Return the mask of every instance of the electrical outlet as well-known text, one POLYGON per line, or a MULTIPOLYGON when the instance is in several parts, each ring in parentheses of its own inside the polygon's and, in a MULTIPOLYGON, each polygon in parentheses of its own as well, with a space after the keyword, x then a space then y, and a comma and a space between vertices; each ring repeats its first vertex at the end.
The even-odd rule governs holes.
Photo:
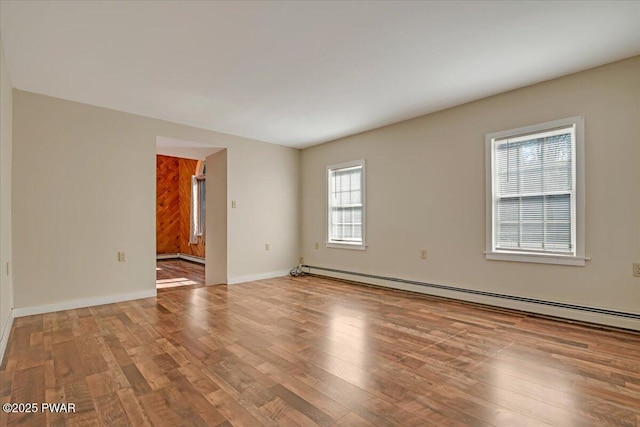
POLYGON ((118 252, 118 261, 121 262, 125 262, 126 260, 126 256, 125 252, 118 252))
POLYGON ((270 245, 269 243, 265 243, 265 251, 269 251, 270 249, 270 245))
POLYGON ((422 259, 426 259, 427 257, 427 253, 426 249, 421 249, 420 252, 420 258, 422 259))
POLYGON ((235 209, 236 207, 237 209, 237 202, 234 200, 232 200, 231 205, 231 207, 235 209))
POLYGON ((314 247, 316 250, 319 249, 319 244, 317 241, 314 245, 314 247))
POLYGON ((634 263, 633 266, 633 276, 638 277, 640 277, 640 263, 634 263))

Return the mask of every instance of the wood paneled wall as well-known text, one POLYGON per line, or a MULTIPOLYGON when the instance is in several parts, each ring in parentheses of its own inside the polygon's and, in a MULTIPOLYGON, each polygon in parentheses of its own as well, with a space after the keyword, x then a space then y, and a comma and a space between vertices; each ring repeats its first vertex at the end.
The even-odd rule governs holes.
POLYGON ((180 220, 179 197, 179 158, 157 155, 156 192, 156 250, 157 254, 176 253, 180 252, 180 220))
POLYGON ((157 200, 156 223, 157 254, 176 253, 182 253, 204 258, 206 253, 204 243, 200 237, 197 244, 189 244, 191 191, 191 178, 195 173, 197 161, 188 159, 157 155, 157 200))

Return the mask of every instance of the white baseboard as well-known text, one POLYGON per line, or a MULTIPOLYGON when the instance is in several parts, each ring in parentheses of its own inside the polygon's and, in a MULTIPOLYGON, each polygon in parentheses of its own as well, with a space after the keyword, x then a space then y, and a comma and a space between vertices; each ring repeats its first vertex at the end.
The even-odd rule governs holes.
POLYGON ((67 301, 58 303, 35 306, 16 308, 14 310, 14 318, 54 312, 65 310, 88 307, 126 301, 153 297, 157 297, 157 290, 155 289, 131 293, 105 296, 67 301))
POLYGON ((201 264, 205 264, 205 259, 200 257, 192 256, 193 255, 184 254, 180 253, 179 255, 178 253, 178 258, 201 264))
POLYGON ((233 277, 228 279, 228 285, 242 283, 260 280, 273 278, 286 276, 289 274, 289 270, 278 271, 265 273, 254 275, 250 275, 233 277))
POLYGON ((11 309, 8 316, 6 320, 5 326, 1 332, 0 330, 0 364, 2 364, 3 358, 6 351, 14 317, 14 311, 15 310, 11 309))
POLYGON ((203 264, 205 264, 205 259, 200 257, 198 257, 191 255, 179 253, 173 253, 169 254, 157 254, 156 257, 157 260, 174 259, 184 259, 193 262, 203 264))
POLYGON ((591 323, 640 331, 640 313, 631 313, 617 312, 613 310, 559 303, 541 300, 536 302, 532 302, 513 300, 510 296, 494 294, 495 296, 474 294, 465 289, 456 290, 452 287, 439 285, 421 284, 412 284, 397 278, 367 277, 358 273, 328 271, 323 268, 316 269, 310 266, 311 272, 316 275, 347 280, 384 287, 477 303, 538 314, 591 323), (594 312, 589 310, 600 310, 613 312, 611 314, 594 312), (570 308, 555 306, 553 304, 574 306, 570 308), (439 286, 449 288, 445 289, 439 288, 439 286))

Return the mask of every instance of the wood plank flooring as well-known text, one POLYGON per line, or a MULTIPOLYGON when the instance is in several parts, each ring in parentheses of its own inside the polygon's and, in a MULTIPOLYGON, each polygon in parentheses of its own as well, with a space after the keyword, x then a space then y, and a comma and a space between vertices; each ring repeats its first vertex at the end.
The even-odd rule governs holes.
POLYGON ((196 285, 203 286, 205 282, 205 266, 201 264, 180 259, 167 259, 165 260, 157 260, 156 273, 157 278, 156 283, 157 289, 162 289, 173 288, 181 286, 196 285))
POLYGON ((229 286, 171 288, 152 298, 15 319, 7 352, 0 370, 0 398, 2 402, 74 402, 75 413, 1 414, 0 426, 82 425, 187 426, 421 426, 463 425, 480 426, 640 426, 640 334, 604 330, 395 291, 356 285, 315 277, 273 279, 229 286))

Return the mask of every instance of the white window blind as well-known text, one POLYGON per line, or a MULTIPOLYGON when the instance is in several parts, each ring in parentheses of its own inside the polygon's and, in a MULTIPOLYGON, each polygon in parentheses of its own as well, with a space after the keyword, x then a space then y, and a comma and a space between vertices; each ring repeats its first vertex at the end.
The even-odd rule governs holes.
POLYGON ((494 140, 493 160, 494 216, 494 250, 545 253, 575 254, 576 247, 575 222, 575 125, 554 129, 550 129, 540 132, 494 140))
POLYGON ((202 235, 200 228, 201 223, 200 219, 201 213, 201 205, 200 207, 201 199, 200 197, 201 193, 201 181, 198 180, 197 176, 193 175, 191 179, 191 195, 190 236, 189 244, 198 244, 198 237, 202 235))
POLYGON ((196 171, 197 175, 193 175, 191 179, 191 200, 190 223, 190 235, 189 244, 198 244, 199 236, 204 245, 206 197, 206 163, 203 161, 199 161, 196 167, 196 171))
POLYGON ((363 174, 363 163, 342 167, 328 168, 329 217, 328 226, 329 242, 363 244, 364 193, 363 174))

